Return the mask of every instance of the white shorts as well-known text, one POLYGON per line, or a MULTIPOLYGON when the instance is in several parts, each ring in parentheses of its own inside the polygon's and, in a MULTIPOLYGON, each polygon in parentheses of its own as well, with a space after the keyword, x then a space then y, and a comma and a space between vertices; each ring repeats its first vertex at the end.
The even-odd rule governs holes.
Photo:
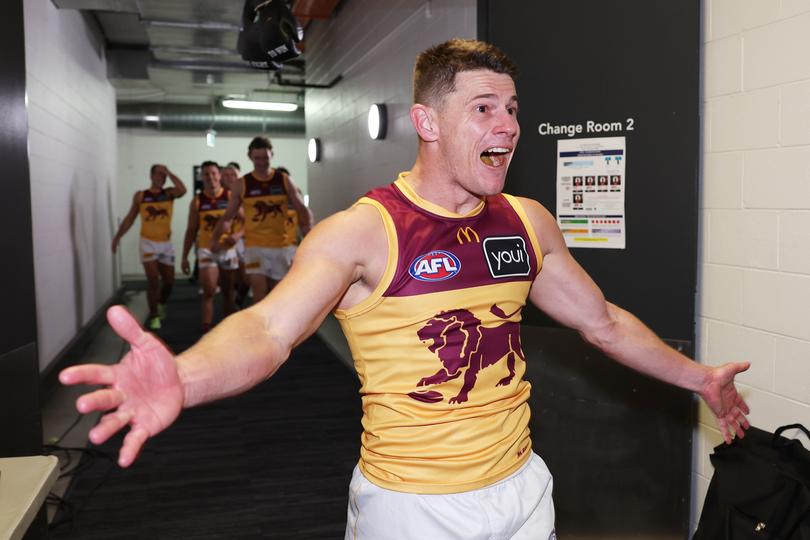
POLYGON ((245 252, 246 248, 245 246, 244 239, 240 237, 234 246, 237 254, 239 263, 245 265, 245 252))
POLYGON ((379 487, 367 480, 356 466, 350 485, 349 502, 345 540, 393 540, 422 538, 433 540, 485 540, 500 539, 523 540, 556 540, 552 494, 553 481, 550 472, 541 458, 533 452, 531 457, 521 469, 505 479, 484 488, 460 493, 440 495, 428 495, 397 492, 379 487))
POLYGON ((289 270, 296 251, 296 245, 277 248, 247 247, 245 254, 245 268, 247 274, 262 274, 274 280, 279 281, 286 275, 289 270))
POLYGON ((172 242, 159 242, 141 238, 139 247, 141 262, 144 263, 155 261, 164 265, 174 266, 174 250, 172 242))
POLYGON ((224 270, 235 270, 239 267, 238 257, 235 249, 222 250, 215 252, 205 248, 199 248, 197 251, 197 259, 199 268, 203 268, 218 267, 224 270))

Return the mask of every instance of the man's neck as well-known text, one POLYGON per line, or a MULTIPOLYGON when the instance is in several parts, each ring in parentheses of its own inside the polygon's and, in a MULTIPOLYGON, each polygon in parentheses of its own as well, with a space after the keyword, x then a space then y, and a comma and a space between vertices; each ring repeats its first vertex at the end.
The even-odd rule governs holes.
POLYGON ((439 167, 427 167, 419 157, 405 180, 421 198, 455 214, 464 215, 472 211, 481 203, 482 197, 469 192, 452 179, 451 175, 439 167))
POLYGON ((222 193, 224 188, 221 185, 217 190, 207 189, 207 188, 203 190, 203 192, 207 197, 211 198, 215 198, 219 197, 222 193))
POLYGON ((271 178, 275 172, 273 168, 270 168, 265 171, 261 172, 255 169, 251 173, 254 178, 261 180, 265 180, 271 178))

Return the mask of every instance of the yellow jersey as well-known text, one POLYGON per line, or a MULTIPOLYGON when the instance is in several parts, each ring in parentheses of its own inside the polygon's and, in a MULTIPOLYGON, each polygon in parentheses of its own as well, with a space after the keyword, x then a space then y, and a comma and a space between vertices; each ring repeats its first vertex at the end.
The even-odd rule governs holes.
POLYGON ((465 215, 453 214, 419 197, 406 181, 404 172, 394 184, 372 190, 356 203, 374 206, 383 218, 389 246, 388 261, 383 278, 370 297, 353 307, 335 312, 347 338, 361 384, 363 427, 359 467, 369 480, 382 487, 398 491, 429 494, 461 492, 481 488, 509 476, 527 462, 531 447, 528 424, 530 384, 523 380, 525 360, 520 341, 521 311, 543 260, 537 238, 518 200, 505 194, 486 197, 476 209, 465 215))
POLYGON ((261 180, 249 173, 242 178, 242 191, 244 214, 245 246, 250 247, 283 247, 291 245, 286 228, 287 215, 289 208, 289 200, 285 176, 276 170, 270 178, 261 180))
POLYGON ((226 190, 221 188, 219 193, 214 197, 208 197, 204 191, 195 196, 195 202, 199 216, 199 222, 197 240, 197 247, 208 249, 212 241, 212 235, 218 221, 226 212, 230 196, 230 193, 226 190))
POLYGON ((166 242, 170 240, 171 234, 171 223, 173 208, 173 198, 166 189, 162 189, 158 192, 154 192, 150 190, 144 190, 139 205, 139 213, 141 220, 140 236, 146 239, 159 242, 166 242))

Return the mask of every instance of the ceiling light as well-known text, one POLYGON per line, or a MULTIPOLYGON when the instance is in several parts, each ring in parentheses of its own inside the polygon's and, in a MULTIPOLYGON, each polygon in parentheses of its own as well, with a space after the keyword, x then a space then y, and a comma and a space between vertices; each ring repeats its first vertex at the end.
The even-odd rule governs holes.
POLYGON ((144 119, 145 122, 156 122, 154 123, 160 122, 160 116, 156 115, 145 115, 143 119, 144 119))
POLYGON ((387 129, 387 112, 385 104, 372 104, 369 110, 368 119, 368 129, 370 137, 375 140, 381 140, 385 138, 387 129))
POLYGON ((292 112, 298 110, 298 105, 294 103, 268 102, 228 99, 222 100, 222 105, 227 108, 238 109, 273 111, 292 112))
POLYGON ((316 138, 310 138, 308 142, 308 147, 307 151, 309 162, 314 163, 320 161, 321 157, 321 146, 320 139, 316 138))

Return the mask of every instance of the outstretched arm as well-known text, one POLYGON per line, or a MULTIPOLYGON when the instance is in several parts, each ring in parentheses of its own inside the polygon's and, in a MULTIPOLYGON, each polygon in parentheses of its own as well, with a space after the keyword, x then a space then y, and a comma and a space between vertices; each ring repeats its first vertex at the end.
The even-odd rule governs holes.
POLYGON ((68 368, 60 373, 61 383, 104 385, 103 389, 83 395, 76 401, 79 412, 109 411, 89 435, 92 442, 99 445, 128 424, 131 428, 119 453, 119 464, 125 468, 133 462, 146 440, 169 426, 184 408, 240 393, 271 377, 287 358, 294 347, 315 331, 330 310, 360 283, 367 282, 368 254, 385 253, 371 239, 382 230, 377 213, 352 210, 334 215, 313 230, 300 247, 290 272, 265 299, 248 309, 230 316, 187 351, 176 357, 153 335, 144 331, 128 311, 119 305, 109 309, 108 318, 114 330, 130 343, 131 349, 120 363, 112 366, 82 365, 68 368))
POLYGON ((748 407, 734 386, 735 375, 749 368, 748 362, 730 363, 714 368, 697 363, 667 345, 636 317, 621 308, 606 301, 600 289, 573 258, 567 248, 555 220, 539 203, 526 199, 520 199, 536 231, 544 254, 542 270, 534 282, 530 294, 532 302, 560 323, 578 330, 584 339, 617 361, 638 371, 666 382, 698 393, 706 402, 716 416, 725 440, 729 443, 734 434, 742 438, 749 424, 745 415, 749 413, 748 407))
POLYGON ((142 192, 139 191, 134 195, 132 204, 127 214, 120 224, 119 228, 114 237, 112 243, 112 253, 116 252, 121 239, 126 232, 130 229, 138 215, 139 205, 142 198, 142 192))
POLYGON ((297 187, 289 176, 285 175, 284 177, 287 184, 287 191, 291 205, 298 215, 299 226, 303 235, 306 236, 314 225, 314 216, 311 210, 305 205, 299 188, 297 187))
POLYGON ((188 259, 189 252, 194 244, 199 226, 199 213, 197 203, 198 199, 196 196, 192 198, 190 205, 187 226, 184 238, 184 243, 181 262, 181 269, 186 274, 190 274, 190 265, 188 259))
POLYGON ((232 222, 241 212, 242 201, 244 185, 244 181, 241 177, 233 186, 229 195, 228 205, 225 212, 222 217, 218 220, 216 225, 212 234, 212 241, 209 247, 213 251, 218 251, 218 246, 219 240, 223 235, 231 230, 232 222))

